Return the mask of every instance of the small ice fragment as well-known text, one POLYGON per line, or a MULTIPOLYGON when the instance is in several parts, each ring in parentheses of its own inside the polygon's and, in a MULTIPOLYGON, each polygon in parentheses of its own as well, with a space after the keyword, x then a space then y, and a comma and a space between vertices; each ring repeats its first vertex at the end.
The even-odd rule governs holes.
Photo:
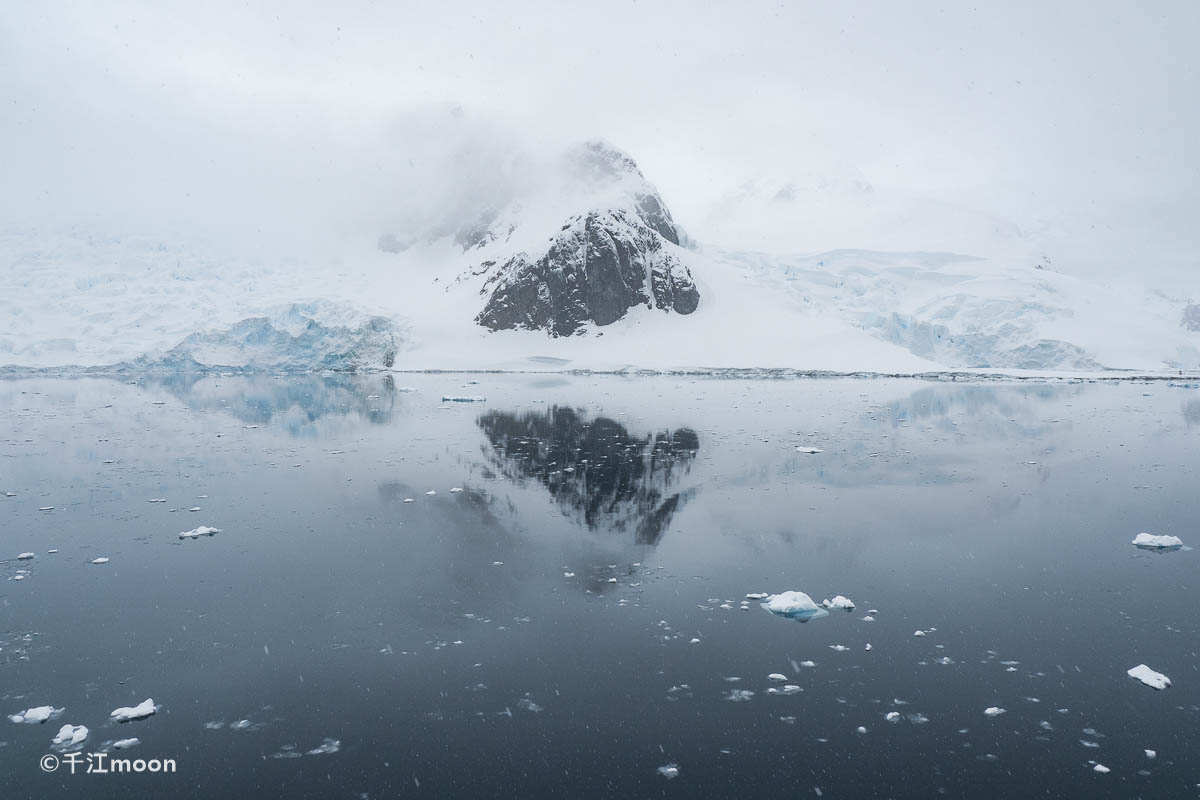
POLYGON ((402 503, 413 503, 415 499, 409 498, 405 498, 402 503))
POLYGON ((66 724, 59 731, 50 744, 60 748, 69 748, 82 742, 88 737, 89 731, 86 726, 66 724))
POLYGON ((679 769, 677 765, 671 762, 670 764, 664 765, 657 768, 656 772, 669 780, 676 778, 679 774, 679 769))
POLYGON ((29 560, 34 558, 35 554, 32 552, 26 552, 18 554, 17 559, 20 560, 29 560))
POLYGON ((753 592, 751 593, 747 593, 744 597, 748 600, 760 600, 765 599, 769 596, 767 593, 757 592, 753 592))
POLYGON ((47 506, 45 507, 39 507, 38 511, 45 512, 52 511, 56 507, 52 506, 47 506))
POLYGON ((321 745, 306 752, 306 755, 310 755, 332 754, 340 751, 340 740, 330 738, 326 738, 321 745))
POLYGON ((188 509, 189 512, 197 512, 201 511, 201 507, 197 506, 188 509))
POLYGON ((198 538, 202 536, 208 536, 210 537, 222 532, 222 529, 218 529, 214 527, 204 526, 200 526, 192 530, 178 533, 179 539, 191 539, 198 538))
POLYGON ((871 644, 867 642, 864 649, 867 651, 871 651, 873 649, 871 644))
POLYGON ((770 612, 778 615, 794 617, 810 617, 818 615, 824 611, 806 593, 798 591, 786 591, 781 593, 768 596, 765 602, 761 604, 763 608, 770 612))
POLYGON ((856 730, 857 733, 862 734, 866 734, 867 732, 867 728, 863 726, 859 726, 856 730))
POLYGON ((823 452, 823 450, 819 448, 808 446, 796 446, 795 448, 796 452, 804 454, 819 454, 823 452))
POLYGON ((989 707, 984 711, 985 715, 991 717, 995 717, 1000 715, 1006 713, 1006 709, 1001 708, 993 706, 994 707, 989 707))
POLYGON ((53 549, 48 549, 47 552, 49 554, 54 554, 59 552, 60 551, 56 548, 51 548, 53 549))
POLYGON ((1093 768, 1094 771, 1101 774, 1106 774, 1110 772, 1110 769, 1102 764, 1097 763, 1093 768))
POLYGON ((460 493, 464 490, 463 489, 462 487, 453 487, 449 490, 450 492, 451 493, 460 493))
POLYGON ((140 740, 136 737, 121 739, 113 742, 112 747, 119 750, 129 749, 140 744, 140 740))
POLYGON ((39 724, 46 722, 47 720, 56 718, 64 712, 65 708, 55 708, 51 706, 41 706, 27 709, 16 714, 7 716, 12 723, 39 724))
POLYGON ((1131 543, 1139 548, 1152 549, 1169 549, 1182 547, 1183 543, 1179 537, 1171 535, 1156 535, 1145 532, 1140 532, 1131 543))
POLYGON ((830 649, 832 649, 839 652, 843 652, 849 650, 849 647, 839 644, 830 645, 830 649))
POLYGON ((1127 674, 1131 677, 1156 690, 1162 690, 1171 686, 1171 680, 1166 676, 1152 669, 1145 664, 1141 664, 1128 670, 1127 674))
POLYGON ((573 572, 564 572, 563 575, 566 579, 567 578, 575 577, 575 573, 573 572))
POLYGON ((861 621, 866 622, 872 622, 876 621, 875 615, 867 614, 861 618, 861 621))
POLYGON ((431 496, 436 495, 436 490, 430 490, 424 493, 428 496, 431 496))
POLYGON ((899 721, 901 717, 901 713, 894 711, 886 713, 885 718, 886 721, 894 723, 899 721))
POLYGON ((787 681, 787 676, 783 674, 779 673, 772 673, 768 675, 768 679, 772 681, 783 682, 787 681))
POLYGON ((111 560, 107 557, 100 557, 93 559, 90 563, 95 565, 106 564, 111 560))
POLYGON ((486 398, 482 396, 467 396, 443 395, 441 398, 441 402, 456 402, 460 403, 471 402, 485 402, 486 398))
POLYGON ((697 644, 701 642, 702 641, 698 638, 692 638, 689 643, 692 644, 697 644))
POLYGON ((815 662, 809 660, 800 662, 800 667, 813 668, 816 666, 815 662))
POLYGON ((734 702, 745 702, 751 700, 755 693, 751 690, 739 689, 733 689, 726 695, 724 699, 734 702))
POLYGON ((855 607, 853 601, 842 595, 837 595, 831 600, 826 600, 822 603, 826 608, 835 609, 843 609, 851 612, 855 607))
POLYGON ((1150 749, 1145 749, 1144 752, 1148 759, 1155 759, 1157 756, 1157 751, 1150 749))
POLYGON ((121 723, 143 719, 155 714, 157 709, 152 699, 148 699, 133 707, 120 707, 111 712, 110 717, 116 722, 121 723))
POLYGON ((922 630, 916 630, 913 635, 917 637, 922 637, 926 636, 926 633, 922 630))

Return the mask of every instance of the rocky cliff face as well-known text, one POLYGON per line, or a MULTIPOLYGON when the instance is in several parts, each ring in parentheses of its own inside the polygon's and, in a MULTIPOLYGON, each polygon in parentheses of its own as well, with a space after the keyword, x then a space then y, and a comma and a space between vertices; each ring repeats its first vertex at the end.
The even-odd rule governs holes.
POLYGON ((664 203, 629 156, 603 143, 588 143, 570 154, 566 170, 574 192, 585 197, 584 210, 569 214, 543 245, 484 259, 484 255, 500 250, 521 224, 519 216, 490 213, 455 238, 464 250, 478 250, 482 260, 466 273, 466 278, 485 277, 479 291, 486 301, 475 322, 492 330, 518 329, 543 330, 555 337, 582 333, 588 325, 603 326, 616 322, 637 306, 687 315, 696 310, 700 301, 699 291, 683 259, 687 253, 679 247, 680 233, 664 203))

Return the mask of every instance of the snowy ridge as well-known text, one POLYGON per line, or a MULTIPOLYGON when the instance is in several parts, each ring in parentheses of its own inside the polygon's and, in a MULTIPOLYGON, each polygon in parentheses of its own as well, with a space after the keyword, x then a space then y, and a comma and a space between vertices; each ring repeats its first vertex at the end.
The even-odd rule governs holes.
POLYGON ((16 375, 39 369, 172 371, 237 370, 563 371, 773 377, 965 374, 980 370, 1016 375, 1127 370, 1126 376, 1200 369, 1200 313, 1190 301, 1100 284, 1017 256, 988 259, 945 253, 843 250, 796 256, 728 251, 691 245, 656 190, 629 156, 603 143, 588 143, 568 153, 541 177, 427 232, 403 231, 380 243, 360 235, 300 258, 260 257, 185 238, 129 236, 78 228, 0 230, 0 374, 16 375))

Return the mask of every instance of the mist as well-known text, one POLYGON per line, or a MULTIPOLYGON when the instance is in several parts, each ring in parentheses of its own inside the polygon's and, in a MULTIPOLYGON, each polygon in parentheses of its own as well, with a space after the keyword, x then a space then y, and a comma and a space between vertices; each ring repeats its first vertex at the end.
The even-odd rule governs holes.
POLYGON ((699 9, 687 3, 522 4, 517 9, 472 2, 433 8, 426 4, 209 4, 114 3, 14 4, 0 24, 0 144, 6 164, 0 210, 9 226, 81 226, 104 231, 206 238, 235 250, 277 251, 318 258, 389 231, 423 232, 506 195, 571 142, 601 137, 631 153, 690 235, 703 246, 790 252, 846 248, 950 250, 1025 258, 1045 253, 1059 270, 1114 276, 1183 295, 1197 291, 1200 193, 1195 43, 1200 17, 1195 3, 1010 3, 979 8, 869 3, 853 5, 748 3, 699 9), (793 206, 768 203, 786 186, 793 206))

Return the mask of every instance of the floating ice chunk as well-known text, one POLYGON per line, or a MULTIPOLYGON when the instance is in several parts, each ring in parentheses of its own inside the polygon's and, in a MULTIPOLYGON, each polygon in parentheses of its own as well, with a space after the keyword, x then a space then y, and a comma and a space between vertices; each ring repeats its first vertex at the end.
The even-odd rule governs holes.
POLYGON ((1157 751, 1149 749, 1145 749, 1144 752, 1148 759, 1155 759, 1157 756, 1157 751))
POLYGON ((107 557, 98 557, 88 562, 95 565, 107 564, 111 560, 107 557))
POLYGON ((47 506, 45 507, 40 507, 39 506, 38 511, 43 512, 48 512, 54 510, 55 506, 47 506))
POLYGON ((857 733, 861 734, 865 734, 868 732, 866 727, 862 726, 859 726, 856 730, 857 733))
POLYGON ((697 644, 701 642, 702 641, 698 638, 692 638, 689 643, 692 644, 697 644))
POLYGON ((770 595, 761 606, 768 611, 774 614, 804 621, 816 617, 829 614, 814 602, 810 596, 803 592, 795 591, 787 591, 778 594, 770 595))
POLYGON ((153 503, 165 503, 167 502, 165 498, 151 498, 146 502, 153 503))
POLYGON ((56 548, 51 548, 53 549, 48 549, 47 552, 49 554, 54 554, 59 552, 60 551, 56 548))
POLYGON ((486 397, 475 395, 444 395, 440 398, 442 402, 456 402, 460 403, 475 402, 486 402, 486 397))
POLYGON ((460 493, 464 490, 463 489, 462 487, 453 487, 449 490, 450 492, 451 493, 460 493))
POLYGON ((411 498, 405 498, 402 503, 413 503, 415 499, 411 498))
POLYGON ((1094 771, 1101 774, 1106 774, 1110 772, 1110 769, 1102 764, 1097 763, 1093 768, 1094 771))
POLYGON ((1127 674, 1131 677, 1156 690, 1162 690, 1171 686, 1172 682, 1167 676, 1152 669, 1145 664, 1141 664, 1128 670, 1127 674))
POLYGON ((196 506, 188 509, 189 512, 198 512, 202 510, 200 506, 196 506))
POLYGON ((332 754, 340 751, 340 740, 330 738, 326 738, 321 745, 313 749, 307 751, 306 755, 313 755, 332 754))
POLYGON ((870 651, 873 649, 871 644, 870 643, 866 643, 864 648, 866 651, 870 651))
POLYGON ((815 668, 816 664, 810 660, 800 662, 799 666, 809 668, 815 668))
POLYGON ((1006 709, 1001 708, 993 706, 994 707, 989 707, 983 712, 989 717, 996 717, 1002 714, 1006 713, 1006 709))
POLYGON ((202 536, 208 536, 210 537, 222 532, 222 529, 206 526, 200 526, 192 530, 179 533, 179 539, 191 539, 198 538, 202 536))
POLYGON ((768 593, 756 592, 751 593, 747 593, 744 597, 748 600, 762 600, 768 598, 768 593))
POLYGON ((861 621, 866 622, 872 622, 876 621, 876 617, 870 614, 862 616, 861 621))
POLYGON ((1179 537, 1171 535, 1156 535, 1145 532, 1140 532, 1131 543, 1135 546, 1145 549, 1173 549, 1182 548, 1183 542, 1179 537))
POLYGON ((87 726, 66 724, 59 731, 52 741, 52 745, 59 748, 70 748, 83 742, 90 735, 87 726))
POLYGON ((766 690, 768 695, 779 696, 787 696, 802 692, 803 690, 800 686, 792 684, 786 684, 781 687, 770 687, 766 690))
POLYGON ((827 599, 823 601, 822 605, 826 608, 833 609, 843 609, 851 612, 855 607, 853 601, 842 595, 837 595, 831 600, 827 599))
POLYGON ((824 452, 822 449, 809 446, 796 446, 795 448, 796 452, 804 454, 819 454, 824 452))
POLYGON ((56 719, 64 712, 64 708, 55 708, 51 706, 42 706, 28 709, 17 714, 7 716, 12 723, 36 724, 40 724, 52 719, 56 719))
POLYGON ((140 744, 140 740, 136 737, 117 740, 112 743, 112 747, 119 750, 123 750, 132 748, 140 744))
POLYGON ((664 765, 657 768, 656 772, 669 780, 676 778, 679 774, 679 769, 677 765, 671 762, 670 764, 664 765))
POLYGON ((836 644, 834 645, 830 645, 830 649, 840 652, 848 651, 849 649, 848 647, 840 644, 836 644))
POLYGON ((783 674, 779 673, 772 673, 768 675, 768 680, 780 682, 784 682, 787 680, 787 676, 783 674))
POLYGON ((112 720, 121 723, 143 719, 155 714, 157 709, 152 699, 148 699, 133 707, 124 707, 118 708, 111 712, 110 716, 112 720))
POLYGON ((424 493, 428 496, 432 496, 436 495, 436 490, 430 490, 424 493))
POLYGON ((26 552, 18 554, 17 559, 20 560, 29 560, 34 558, 35 554, 32 552, 26 552))
POLYGON ((926 636, 926 635, 925 631, 921 630, 916 630, 913 635, 917 637, 922 637, 926 636))
POLYGON ((899 722, 901 717, 901 713, 894 711, 890 711, 885 716, 885 720, 892 723, 899 722))
POLYGON ((726 695, 724 699, 734 702, 745 702, 751 700, 755 693, 754 691, 742 689, 733 689, 726 695))

